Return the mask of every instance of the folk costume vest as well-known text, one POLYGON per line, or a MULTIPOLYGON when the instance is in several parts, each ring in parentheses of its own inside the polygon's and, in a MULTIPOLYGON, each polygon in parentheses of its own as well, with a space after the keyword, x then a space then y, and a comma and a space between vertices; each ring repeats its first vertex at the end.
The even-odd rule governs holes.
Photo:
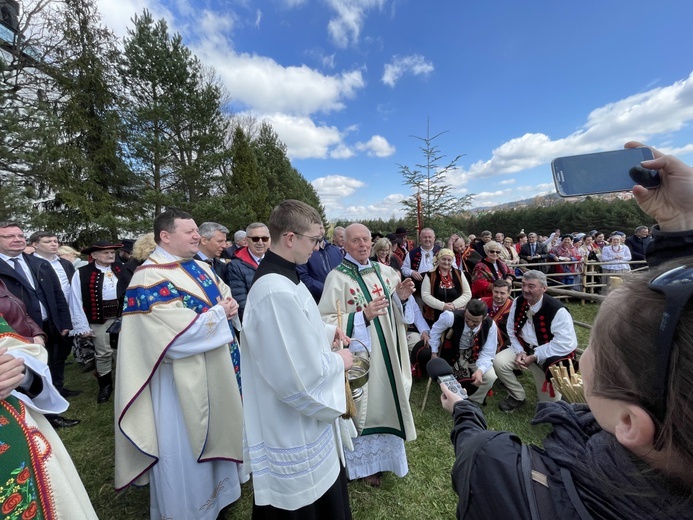
MULTIPOLYGON (((538 343, 543 344, 550 342, 553 338, 553 334, 551 331, 551 324, 557 312, 564 307, 559 301, 552 297, 544 294, 541 308, 532 317, 532 319, 538 343)), ((532 354, 533 348, 539 345, 529 345, 520 334, 529 317, 530 311, 530 305, 520 293, 516 300, 516 308, 514 320, 513 329, 515 335, 525 350, 527 354, 532 354)))
MULTIPOLYGON (((95 263, 93 262, 79 269, 82 295, 82 300, 84 311, 89 323, 102 324, 119 314, 122 306, 116 303, 116 307, 115 314, 112 314, 112 304, 105 310, 102 290, 105 276, 104 272, 97 268, 95 263)), ((123 268, 115 263, 111 265, 111 270, 117 279, 116 286, 116 291, 119 302, 125 289, 121 287, 120 276, 123 268)))
MULTIPOLYGON (((450 274, 456 293, 450 292, 451 299, 445 299, 444 291, 440 291, 441 281, 440 270, 436 269, 428 273, 430 280, 430 292, 433 297, 446 303, 451 302, 458 298, 462 295, 463 291, 461 276, 458 270, 453 268, 450 272, 450 274)), ((423 312, 424 318, 431 321, 437 320, 442 311, 432 308, 425 304, 424 303, 423 312)))
MULTIPOLYGON (((462 310, 453 311, 454 317, 451 339, 445 339, 442 344, 439 355, 444 359, 452 366, 460 359, 460 350, 459 346, 465 326, 464 316, 466 311, 462 310)), ((487 340, 490 328, 494 321, 487 315, 482 322, 480 329, 474 336, 472 342, 472 346, 461 353, 469 364, 475 364, 478 359, 481 349, 487 340)))
MULTIPOLYGON (((420 265, 423 252, 421 246, 415 248, 409 253, 411 260, 410 259, 411 267, 412 271, 418 271, 420 265)), ((434 246, 432 251, 432 255, 435 255, 440 250, 440 246, 434 246)))
MULTIPOLYGON (((537 342, 541 345, 548 343, 553 339, 553 334, 551 331, 551 324, 556 314, 561 308, 565 308, 559 301, 552 297, 544 295, 541 308, 532 317, 535 331, 537 338, 537 342)), ((529 317, 530 311, 530 305, 521 294, 517 299, 517 303, 513 328, 515 335, 527 354, 532 354, 534 349, 537 345, 529 345, 520 334, 529 317)), ((546 379, 542 388, 542 392, 547 392, 553 397, 555 392, 550 381, 550 374, 549 367, 560 363, 566 365, 568 360, 574 360, 575 356, 574 351, 566 356, 558 356, 547 358, 543 364, 539 366, 545 371, 546 379)))

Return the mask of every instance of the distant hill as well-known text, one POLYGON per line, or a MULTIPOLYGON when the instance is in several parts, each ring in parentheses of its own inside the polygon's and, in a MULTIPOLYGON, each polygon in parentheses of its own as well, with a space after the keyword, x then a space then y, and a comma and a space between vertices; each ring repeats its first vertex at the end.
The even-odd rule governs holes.
POLYGON ((521 200, 509 202, 490 207, 474 208, 468 211, 470 213, 491 213, 529 207, 548 207, 564 203, 572 203, 581 201, 590 197, 594 199, 602 200, 606 201, 619 199, 620 200, 628 200, 633 198, 632 193, 628 192, 623 192, 595 195, 564 198, 560 197, 557 193, 553 193, 541 196, 537 196, 521 200))

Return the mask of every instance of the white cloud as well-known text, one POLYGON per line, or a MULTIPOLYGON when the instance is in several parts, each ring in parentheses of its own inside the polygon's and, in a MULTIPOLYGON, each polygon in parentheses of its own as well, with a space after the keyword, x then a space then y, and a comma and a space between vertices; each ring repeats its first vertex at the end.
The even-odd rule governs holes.
POLYGON ((336 147, 330 152, 330 157, 334 159, 347 159, 354 156, 355 152, 349 147, 344 144, 341 144, 336 147))
POLYGON ((376 219, 379 218, 386 220, 394 215, 397 218, 403 217, 406 211, 400 202, 406 197, 402 194, 391 194, 373 204, 355 205, 350 205, 340 208, 335 208, 333 214, 337 215, 337 218, 342 218, 350 220, 376 219))
POLYGON ((394 56, 391 62, 385 65, 383 75, 381 79, 383 83, 393 88, 399 79, 406 74, 410 74, 415 76, 422 75, 426 76, 435 70, 432 62, 426 61, 424 56, 418 55, 400 56, 394 56))
POLYGON ((395 147, 388 142, 387 139, 379 135, 374 135, 367 143, 360 142, 356 144, 356 148, 360 151, 365 151, 369 156, 382 157, 387 157, 393 155, 396 151, 395 147))
POLYGON ((516 179, 509 179, 501 181, 497 184, 502 185, 510 185, 515 183, 516 181, 516 179))
POLYGON ((259 9, 257 9, 256 12, 255 24, 254 24, 256 28, 259 28, 260 27, 260 23, 262 19, 262 11, 259 9))
MULTIPOLYGON (((562 139, 552 140, 546 135, 541 133, 527 134, 504 143, 493 151, 490 159, 472 164, 465 172, 477 178, 521 171, 545 164, 555 157, 620 148, 627 140, 638 140, 646 143, 652 136, 678 131, 693 119, 693 72, 688 78, 678 81, 671 85, 657 88, 630 96, 624 99, 593 110, 589 115, 586 123, 583 128, 562 139)), ((678 150, 692 151, 691 145, 686 145, 678 150)))
POLYGON ((278 113, 269 115, 255 116, 269 122, 280 138, 287 145, 287 154, 290 159, 321 158, 327 157, 332 147, 341 151, 342 135, 335 126, 320 126, 308 117, 301 117, 278 113))
POLYGON ((215 42, 205 41, 195 46, 194 51, 206 64, 214 66, 220 77, 233 96, 234 100, 256 111, 267 113, 279 112, 296 115, 309 115, 318 112, 328 112, 344 109, 344 99, 353 98, 358 90, 364 87, 365 83, 360 70, 345 71, 334 75, 325 75, 304 65, 300 66, 282 66, 271 58, 243 53, 239 54, 215 42))
POLYGON ((317 178, 311 182, 319 196, 327 214, 332 218, 335 215, 340 214, 344 199, 354 194, 360 188, 365 187, 365 183, 357 179, 340 175, 329 175, 329 176, 317 178))
POLYGON ((137 0, 97 0, 98 9, 104 23, 120 37, 127 35, 127 28, 133 28, 131 20, 136 15, 140 16, 145 8, 149 10, 154 20, 158 20, 162 18, 166 19, 169 24, 169 30, 172 34, 170 24, 174 17, 170 10, 158 0, 148 0, 144 2, 137 0))
POLYGON ((358 42, 362 27, 364 25, 367 11, 373 9, 382 9, 386 0, 328 0, 327 4, 336 12, 334 17, 329 20, 328 27, 328 33, 331 39, 338 47, 345 48, 358 42))

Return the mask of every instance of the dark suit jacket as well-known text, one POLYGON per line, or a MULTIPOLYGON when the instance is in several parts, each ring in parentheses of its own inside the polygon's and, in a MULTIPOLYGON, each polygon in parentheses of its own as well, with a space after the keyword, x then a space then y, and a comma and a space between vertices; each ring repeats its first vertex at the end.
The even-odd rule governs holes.
MULTIPOLYGON (((219 259, 215 258, 213 259, 208 259, 213 261, 211 265, 213 269, 222 281, 228 285, 229 285, 227 273, 227 264, 219 259)), ((197 253, 193 258, 196 260, 208 263, 210 262, 203 260, 197 253)))
POLYGON ((11 292, 23 301, 31 318, 38 324, 42 323, 41 311, 39 302, 43 303, 48 313, 48 318, 58 331, 73 329, 68 305, 61 287, 60 280, 49 262, 35 256, 23 254, 23 258, 32 272, 36 289, 32 288, 28 283, 18 276, 13 266, 0 259, 0 277, 11 292))
MULTIPOLYGON (((536 248, 535 255, 539 255, 542 257, 539 259, 530 259, 531 255, 531 251, 530 246, 531 246, 528 242, 522 245, 520 249, 519 255, 521 259, 525 260, 530 263, 544 263, 549 261, 549 253, 547 247, 543 244, 537 241, 535 244, 536 248)), ((534 268, 535 269, 547 273, 549 269, 549 266, 542 266, 534 268)))

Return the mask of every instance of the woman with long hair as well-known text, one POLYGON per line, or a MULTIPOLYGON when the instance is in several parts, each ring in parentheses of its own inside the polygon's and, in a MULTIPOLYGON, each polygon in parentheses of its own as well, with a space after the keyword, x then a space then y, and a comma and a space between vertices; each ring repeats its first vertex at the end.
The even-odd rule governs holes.
POLYGON ((398 257, 393 252, 393 248, 392 244, 388 238, 380 238, 374 243, 371 259, 372 261, 376 261, 384 265, 391 267, 400 273, 402 264, 398 257))
POLYGON ((470 299, 472 293, 466 279, 453 265, 455 256, 452 250, 444 248, 439 251, 434 259, 434 268, 426 274, 422 282, 423 314, 429 325, 436 321, 442 311, 462 309, 470 299))
MULTIPOLYGON (((693 399, 693 256, 693 239, 693 170, 678 159, 655 152, 655 160, 642 162, 644 168, 660 170, 661 186, 651 191, 637 185, 632 192, 641 208, 659 222, 646 260, 651 266, 675 257, 650 272, 632 276, 623 286, 612 291, 601 305, 591 333, 590 344, 579 361, 587 404, 540 403, 533 423, 548 423, 554 428, 543 442, 543 449, 522 445, 514 434, 487 430, 482 410, 441 384, 443 407, 452 413, 455 424, 452 434, 456 455, 452 481, 459 496, 457 518, 521 518, 617 519, 626 518, 693 519, 693 399), (486 498, 491 491, 498 500, 486 498)), ((627 147, 641 145, 632 141, 627 147)))

